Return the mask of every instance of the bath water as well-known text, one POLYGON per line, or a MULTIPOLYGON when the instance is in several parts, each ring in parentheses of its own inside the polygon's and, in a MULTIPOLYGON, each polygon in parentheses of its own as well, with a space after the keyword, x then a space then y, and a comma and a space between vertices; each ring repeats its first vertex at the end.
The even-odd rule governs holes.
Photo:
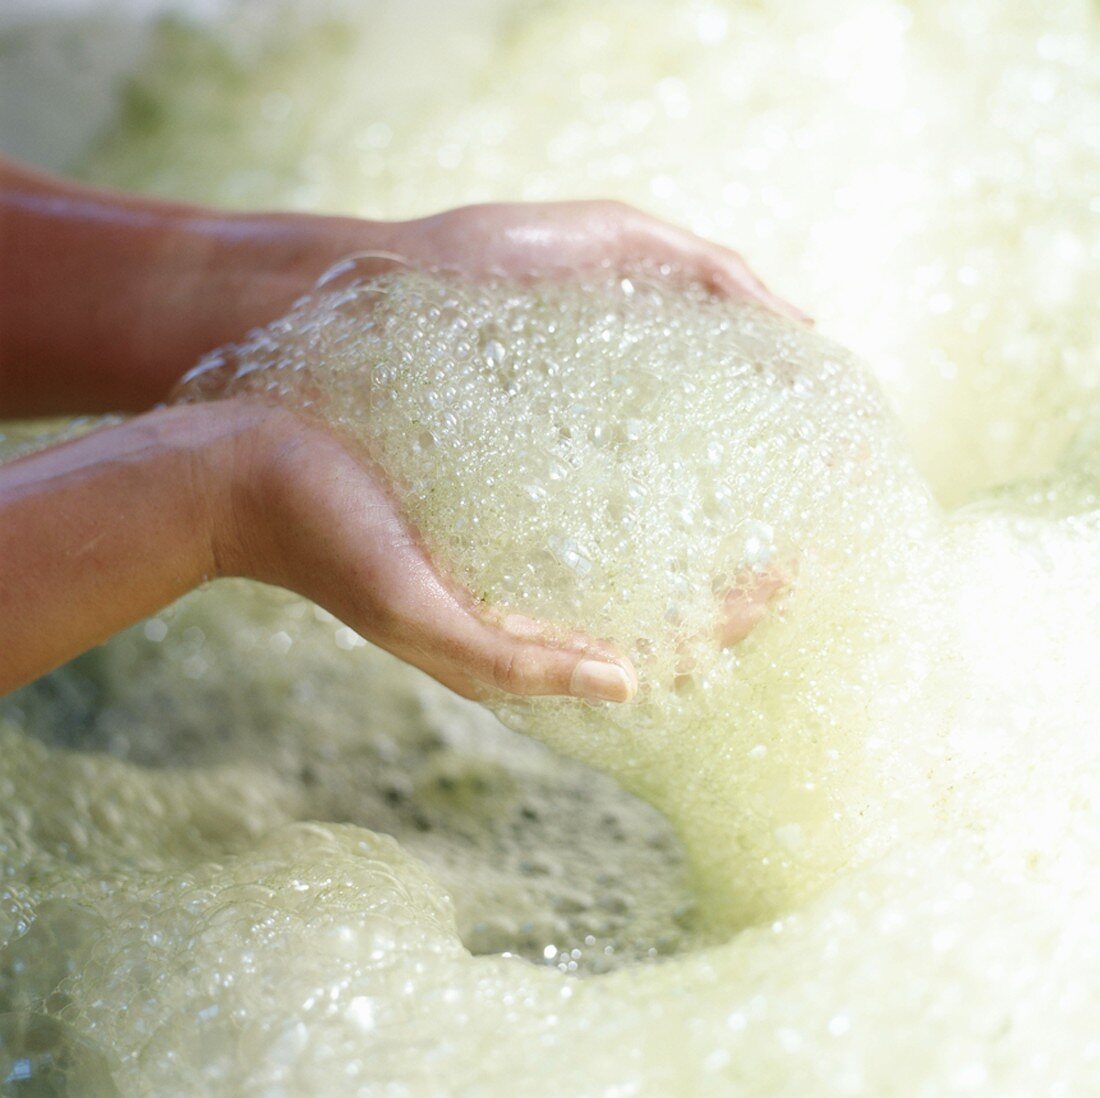
POLYGON ((35 1077, 74 1093, 987 1094, 1090 1094, 1100 1083, 1095 991, 1100 975, 1096 624, 1100 610, 1096 325, 1096 25, 1090 5, 863 3, 775 8, 727 3, 605 4, 489 5, 431 45, 405 46, 420 9, 246 5, 217 27, 165 24, 114 125, 80 166, 87 178, 235 205, 288 205, 396 217, 483 198, 623 197, 739 247, 778 290, 808 307, 830 338, 646 274, 584 285, 471 286, 418 272, 354 272, 303 301, 286 325, 207 362, 190 393, 214 380, 310 405, 391 471, 406 507, 444 564, 488 602, 598 632, 632 654, 645 688, 629 707, 493 699, 499 717, 450 695, 302 600, 244 583, 219 582, 3 702, 0 708, 0 1079, 35 1077), (762 624, 733 649, 712 640, 724 598, 762 574, 783 580, 762 624), (456 95, 429 103, 416 76, 447 65, 456 95))

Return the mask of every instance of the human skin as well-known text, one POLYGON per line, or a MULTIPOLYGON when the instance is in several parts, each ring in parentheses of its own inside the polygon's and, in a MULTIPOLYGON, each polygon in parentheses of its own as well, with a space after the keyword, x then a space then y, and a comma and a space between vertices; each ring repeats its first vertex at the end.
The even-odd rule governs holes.
MULTIPOLYGON (((413 221, 385 222, 295 214, 234 214, 83 187, 0 158, 0 419, 123 411, 136 417, 0 466, 0 694, 24 684, 215 577, 244 576, 290 588, 314 600, 370 640, 469 697, 490 687, 518 694, 570 694, 596 701, 627 702, 639 685, 631 663, 594 638, 566 635, 516 614, 481 606, 437 569, 400 512, 381 474, 322 425, 276 405, 240 398, 176 407, 156 407, 202 354, 280 316, 331 265, 350 253, 385 253, 471 277, 517 277, 665 264, 721 295, 752 297, 787 315, 803 317, 764 288, 735 253, 614 202, 471 206, 413 221)), ((722 643, 735 643, 750 631, 778 585, 770 576, 738 600, 720 629, 722 643)))

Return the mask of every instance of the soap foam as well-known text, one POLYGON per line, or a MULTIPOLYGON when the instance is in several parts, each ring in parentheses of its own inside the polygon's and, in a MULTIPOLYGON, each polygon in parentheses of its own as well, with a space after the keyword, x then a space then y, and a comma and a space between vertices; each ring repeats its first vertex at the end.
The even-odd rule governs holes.
MULTIPOLYGON (((619 197, 729 244, 868 364, 898 415, 938 499, 951 504, 1002 484, 907 542, 886 519, 916 501, 884 435, 873 453, 902 483, 853 536, 865 575, 801 557, 793 586, 749 639, 732 652, 695 651, 691 689, 668 688, 672 622, 647 666, 651 691, 622 720, 657 710, 685 732, 683 752, 654 725, 627 737, 612 710, 523 702, 532 730, 631 783, 673 816, 699 883, 741 866, 750 895, 686 890, 679 844, 661 818, 610 780, 504 730, 481 708, 456 700, 305 603, 241 584, 219 583, 4 702, 0 768, 0 1075, 66 1064, 78 1093, 136 1093, 463 1091, 478 1094, 1093 1094, 1100 1071, 1094 990, 1100 985, 1096 621, 1100 621, 1096 321, 1096 10, 1089 1, 954 4, 793 0, 780 8, 729 2, 636 2, 451 5, 244 2, 215 33, 175 20, 159 28, 153 57, 129 89, 121 122, 80 169, 90 179, 229 206, 302 208, 399 219, 477 200, 619 197), (749 718, 710 744, 702 720, 713 696, 749 718), (697 904, 739 932, 701 950, 697 904), (796 811, 795 796, 838 797, 841 820, 796 811), (721 820, 743 829, 748 848, 730 851, 721 820), (432 20, 433 36, 409 30, 417 13, 432 20), (425 101, 445 71, 448 97, 425 101), (909 544, 894 562, 874 547, 909 544), (786 846, 778 868, 757 856, 786 846)), ((768 470, 785 494, 810 484, 785 464, 768 470)), ((701 326, 696 303, 661 302, 701 326)), ((565 621, 574 589, 556 585, 565 621)), ((832 540, 855 513, 842 504, 832 540)))
POLYGON ((874 384, 848 354, 809 330, 744 301, 718 301, 699 289, 636 275, 593 282, 474 285, 415 272, 363 278, 344 267, 342 288, 327 287, 245 343, 213 355, 197 369, 183 391, 251 392, 317 413, 376 462, 395 485, 403 508, 440 566, 496 612, 518 612, 605 639, 635 662, 641 681, 641 701, 619 709, 554 698, 496 705, 513 723, 560 751, 606 770, 676 821, 714 918, 732 927, 772 917, 850 860, 860 837, 873 833, 883 776, 868 741, 865 653, 899 624, 880 590, 898 583, 900 565, 930 540, 937 514, 874 384), (771 580, 783 588, 769 621, 739 646, 722 650, 716 639, 726 607, 771 580))

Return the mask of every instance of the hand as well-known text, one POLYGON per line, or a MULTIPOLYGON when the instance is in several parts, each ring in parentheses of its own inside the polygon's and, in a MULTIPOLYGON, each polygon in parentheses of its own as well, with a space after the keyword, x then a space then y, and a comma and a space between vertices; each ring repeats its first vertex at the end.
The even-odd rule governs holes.
MULTIPOLYGON (((591 639, 563 636, 519 617, 498 618, 440 577, 389 497, 381 478, 322 428, 287 411, 223 400, 214 405, 156 411, 2 468, 0 481, 0 692, 26 681, 158 609, 210 576, 232 572, 284 584, 318 600, 363 634, 466 694, 485 683, 518 693, 563 693, 625 701, 637 687, 631 666, 591 639)), ((277 317, 333 263, 352 252, 390 252, 427 267, 456 269, 471 276, 548 277, 650 264, 675 270, 720 294, 749 296, 786 315, 802 316, 765 289, 734 253, 614 202, 473 206, 398 224, 304 215, 227 214, 82 187, 0 159, 0 222, 19 277, 0 281, 0 400, 9 414, 48 415, 115 410, 139 411, 162 398, 201 354, 277 317)), ((731 643, 752 629, 773 591, 755 580, 732 597, 721 641, 731 643)))
POLYGON ((363 252, 383 251, 428 268, 457 271, 472 277, 569 277, 598 270, 627 271, 643 266, 666 268, 722 296, 751 298, 780 314, 806 323, 810 317, 769 291, 734 251, 615 201, 575 201, 537 204, 507 203, 466 206, 420 219, 381 226, 339 218, 325 227, 321 252, 331 255, 333 234, 340 240, 345 254, 360 246, 363 252))
MULTIPOLYGON (((259 430, 251 431, 236 448, 233 473, 234 499, 212 511, 223 516, 214 539, 218 574, 241 575, 293 589, 320 604, 373 643, 417 667, 461 695, 476 699, 488 687, 519 695, 574 695, 590 701, 630 701, 639 686, 632 665, 608 646, 579 634, 565 636, 531 619, 477 604, 471 596, 439 573, 389 491, 385 476, 349 450, 323 425, 279 408, 264 408, 259 430)), ((745 639, 766 613, 769 603, 789 586, 792 567, 775 567, 741 573, 723 598, 712 643, 731 648, 745 639)), ((225 468, 214 463, 205 475, 211 484, 225 478, 225 468)))
MULTIPOLYGON (((217 509, 224 518, 216 535, 218 572, 243 575, 293 589, 325 607, 367 639, 417 667, 464 696, 477 697, 487 686, 518 695, 573 695, 592 701, 624 702, 633 697, 638 685, 632 666, 606 646, 580 635, 562 636, 519 615, 502 615, 481 605, 438 572, 388 490, 384 477, 348 450, 324 426, 281 409, 266 409, 259 428, 245 435, 236 450, 232 480, 235 487, 231 505, 217 509)), ((210 467, 205 476, 215 483, 226 475, 224 468, 210 467)))
POLYGON ((765 288, 734 252, 616 202, 600 201, 470 206, 414 220, 390 223, 303 214, 226 213, 82 186, 0 157, 0 231, 10 263, 0 266, 0 415, 42 417, 110 411, 139 412, 164 399, 179 379, 203 354, 279 317, 331 266, 352 253, 389 253, 426 267, 451 268, 475 277, 490 275, 568 277, 578 272, 667 267, 721 295, 749 297, 788 317, 807 318, 765 288))
POLYGON ((421 668, 458 692, 472 696, 487 686, 522 694, 571 694, 591 700, 626 701, 637 689, 632 667, 599 644, 577 636, 557 636, 519 617, 502 618, 477 605, 436 571, 374 471, 350 453, 324 428, 283 409, 236 397, 211 403, 160 409, 0 466, 0 695, 25 683, 167 605, 194 586, 219 576, 238 575, 284 585, 316 600, 365 637, 421 668))
MULTIPOLYGON (((599 663, 572 679, 581 651, 612 660, 615 654, 580 636, 547 657, 552 629, 514 616, 500 620, 440 577, 387 492, 383 474, 366 468, 320 425, 291 417, 295 425, 279 450, 280 474, 270 482, 279 502, 260 511, 293 516, 276 524, 276 545, 254 559, 248 572, 303 592, 372 639, 465 695, 475 692, 477 683, 488 683, 516 693, 584 693, 620 701, 636 689, 633 671, 624 659, 599 672, 599 663), (322 563, 315 558, 322 543, 333 558, 322 563), (378 605, 376 592, 384 592, 393 605, 378 605), (593 679, 583 690, 580 685, 589 672, 593 679), (346 498, 360 492, 360 502, 346 498)), ((356 221, 304 218, 303 229, 320 230, 315 249, 299 250, 302 262, 317 266, 339 242, 345 248, 353 242, 375 245, 363 257, 346 261, 359 274, 369 274, 374 256, 383 270, 392 255, 431 269, 458 271, 469 277, 566 277, 594 269, 633 270, 640 264, 667 265, 718 293, 751 297, 788 316, 805 317, 769 293, 733 252, 614 202, 572 202, 534 205, 509 204, 474 206, 384 227, 356 221)), ((786 571, 771 570, 737 576, 720 606, 715 641, 727 648, 745 640, 789 581, 786 571)), ((221 383, 214 373, 206 378, 206 397, 221 383)))

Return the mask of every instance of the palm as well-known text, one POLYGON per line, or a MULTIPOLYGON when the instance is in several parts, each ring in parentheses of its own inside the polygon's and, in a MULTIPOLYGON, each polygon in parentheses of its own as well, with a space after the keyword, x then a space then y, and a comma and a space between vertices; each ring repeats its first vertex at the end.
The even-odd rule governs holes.
MULTIPOLYGON (((604 662, 615 658, 606 647, 582 637, 556 641, 527 618, 495 616, 437 570, 418 537, 406 522, 381 475, 320 426, 287 416, 266 459, 259 502, 274 533, 262 559, 253 563, 254 575, 300 591, 338 616, 366 638, 416 666, 464 696, 476 696, 487 685, 512 692, 530 694, 575 694, 574 674, 585 655, 604 662)), ((633 692, 633 672, 621 662, 623 699, 633 692)))

